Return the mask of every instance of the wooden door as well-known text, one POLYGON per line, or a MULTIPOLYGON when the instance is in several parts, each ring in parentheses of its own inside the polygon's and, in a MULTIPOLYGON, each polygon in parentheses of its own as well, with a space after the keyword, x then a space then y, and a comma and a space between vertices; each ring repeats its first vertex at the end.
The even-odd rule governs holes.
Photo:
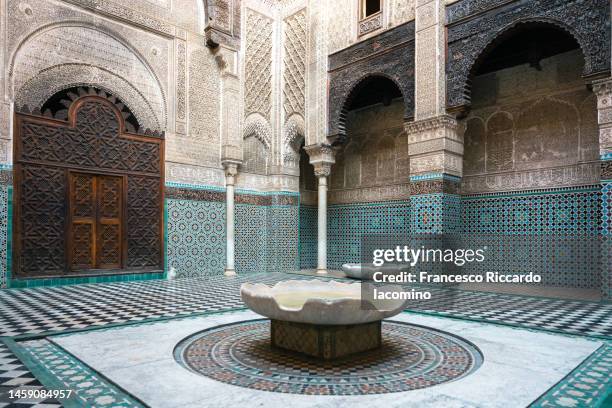
POLYGON ((69 172, 70 201, 69 244, 68 242, 70 270, 77 271, 96 269, 118 269, 122 267, 123 249, 123 212, 124 178, 120 176, 98 175, 85 173, 69 172))

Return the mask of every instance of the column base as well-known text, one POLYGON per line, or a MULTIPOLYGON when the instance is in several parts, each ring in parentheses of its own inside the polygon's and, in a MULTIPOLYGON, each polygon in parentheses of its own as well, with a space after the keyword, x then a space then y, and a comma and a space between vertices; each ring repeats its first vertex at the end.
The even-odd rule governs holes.
POLYGON ((225 269, 224 275, 229 277, 230 276, 236 276, 236 273, 235 269, 225 269))
POLYGON ((327 269, 317 269, 316 273, 320 275, 327 275, 328 273, 327 269))

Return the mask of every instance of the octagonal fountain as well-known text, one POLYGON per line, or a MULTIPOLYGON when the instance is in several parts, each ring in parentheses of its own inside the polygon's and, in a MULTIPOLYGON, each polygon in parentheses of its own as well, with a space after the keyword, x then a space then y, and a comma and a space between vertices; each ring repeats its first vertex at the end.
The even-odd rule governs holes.
MULTIPOLYGON (((301 280, 281 281, 272 287, 260 283, 254 284, 246 283, 241 286, 241 298, 249 308, 271 320, 271 346, 304 354, 326 360, 334 359, 378 348, 382 345, 381 320, 399 314, 404 308, 405 300, 389 300, 372 302, 362 299, 361 283, 343 283, 335 281, 301 280)), ((395 287, 386 287, 385 290, 402 290, 395 287)))

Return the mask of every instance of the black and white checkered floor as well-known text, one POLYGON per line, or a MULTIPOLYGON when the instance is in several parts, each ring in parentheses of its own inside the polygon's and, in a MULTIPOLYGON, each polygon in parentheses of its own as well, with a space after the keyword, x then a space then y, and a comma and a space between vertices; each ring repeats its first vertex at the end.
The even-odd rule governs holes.
MULTIPOLYGON (((232 278, 218 277, 171 281, 158 281, 85 285, 0 291, 0 336, 7 338, 28 335, 42 335, 105 325, 184 316, 200 313, 230 310, 244 307, 239 296, 240 285, 248 280, 270 284, 285 279, 313 279, 306 276, 271 273, 243 276, 232 278)), ((528 328, 589 336, 612 337, 612 305, 586 302, 434 288, 430 289, 433 299, 412 304, 409 308, 414 311, 495 323, 502 323, 528 328)), ((38 407, 59 406, 53 403, 9 402, 6 395, 9 389, 22 386, 40 387, 40 385, 11 352, 0 342, 0 408, 34 406, 38 407)))

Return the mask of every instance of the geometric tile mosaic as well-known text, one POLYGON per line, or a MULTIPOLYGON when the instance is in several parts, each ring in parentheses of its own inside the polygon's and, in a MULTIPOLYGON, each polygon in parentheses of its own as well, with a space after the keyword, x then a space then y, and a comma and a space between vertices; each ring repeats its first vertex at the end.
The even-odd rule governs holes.
POLYGON ((603 299, 612 300, 612 269, 610 266, 610 258, 612 258, 612 183, 608 182, 606 183, 602 183, 601 204, 601 219, 600 223, 601 243, 601 248, 602 254, 607 254, 602 257, 602 264, 601 268, 602 274, 601 278, 602 280, 601 291, 603 299))
POLYGON ((602 183, 601 206, 601 234, 605 236, 612 236, 612 183, 602 183))
MULTIPOLYGON (((225 267, 226 236, 225 229, 225 202, 175 199, 167 199, 168 215, 168 233, 167 246, 168 268, 174 268, 177 278, 222 275, 225 267)), ((285 272, 298 269, 298 205, 272 205, 242 204, 235 205, 235 264, 237 273, 285 272)))
POLYGON ((315 269, 317 265, 317 207, 312 206, 300 205, 299 210, 299 241, 300 263, 300 269, 315 269))
POLYGON ((298 238, 299 239, 299 206, 286 206, 275 205, 267 207, 267 265, 266 272, 287 272, 299 270, 298 238))
MULTIPOLYGON (((413 195, 408 202, 393 202, 328 206, 328 267, 338 269, 346 262, 360 262, 360 242, 362 234, 383 234, 399 236, 414 234, 445 234, 461 248, 491 248, 484 263, 471 263, 462 270, 467 273, 482 273, 486 271, 521 273, 535 272, 542 275, 542 285, 583 288, 602 288, 601 268, 597 263, 606 248, 597 241, 600 229, 599 220, 603 219, 603 227, 610 228, 610 204, 612 200, 612 186, 604 184, 603 195, 597 187, 566 189, 554 191, 462 196, 444 193, 413 195), (398 217, 407 221, 397 222, 398 217)), ((300 206, 300 267, 315 268, 317 255, 317 207, 300 206)))
POLYGON ((0 184, 0 288, 6 288, 8 279, 8 264, 9 260, 8 253, 8 239, 10 218, 9 217, 9 191, 13 188, 6 185, 0 184))
POLYGON ((168 211, 167 228, 167 250, 168 268, 175 268, 177 278, 206 276, 223 274, 225 266, 225 253, 226 249, 225 232, 225 203, 188 200, 180 200, 168 199, 167 204, 168 211))
MULTIPOLYGON (((330 206, 328 210, 328 267, 339 270, 344 263, 361 263, 361 241, 363 235, 392 235, 406 237, 410 236, 411 209, 410 202, 402 201, 363 204, 337 205, 330 206)), ((314 246, 301 244, 302 247, 310 248, 314 246)), ((314 248, 316 258, 316 240, 314 248)))
POLYGON ((599 200, 600 194, 598 188, 556 191, 473 196, 464 197, 462 204, 462 246, 466 248, 488 248, 488 253, 484 263, 473 263, 465 267, 465 273, 481 273, 488 271, 503 273, 536 273, 542 276, 542 285, 581 288, 597 288, 601 287, 600 262, 599 220, 600 210, 599 200))
POLYGON ((463 202, 462 220, 465 233, 494 233, 523 235, 530 234, 598 234, 598 223, 600 211, 599 206, 599 189, 593 189, 589 191, 576 191, 553 193, 510 194, 502 196, 464 197, 463 202))
POLYGON ((198 374, 229 384, 264 391, 308 395, 363 395, 402 392, 424 388, 465 377, 477 370, 482 363, 482 356, 475 347, 459 338, 440 331, 399 322, 382 322, 382 331, 385 347, 356 354, 348 358, 331 361, 322 361, 275 348, 270 345, 270 320, 249 320, 213 328, 189 337, 177 346, 174 358, 198 374))
POLYGON ((297 270, 298 264, 299 207, 294 205, 268 205, 236 204, 236 273, 287 272, 297 270))
POLYGON ((266 207, 264 206, 245 204, 237 204, 235 207, 235 219, 236 223, 235 238, 235 264, 236 272, 240 274, 257 273, 266 272, 267 224, 266 207))
POLYGON ((432 194, 416 195, 411 197, 412 225, 412 231, 416 234, 449 234, 459 232, 460 226, 461 202, 461 196, 452 194, 438 193, 440 194, 432 194))

